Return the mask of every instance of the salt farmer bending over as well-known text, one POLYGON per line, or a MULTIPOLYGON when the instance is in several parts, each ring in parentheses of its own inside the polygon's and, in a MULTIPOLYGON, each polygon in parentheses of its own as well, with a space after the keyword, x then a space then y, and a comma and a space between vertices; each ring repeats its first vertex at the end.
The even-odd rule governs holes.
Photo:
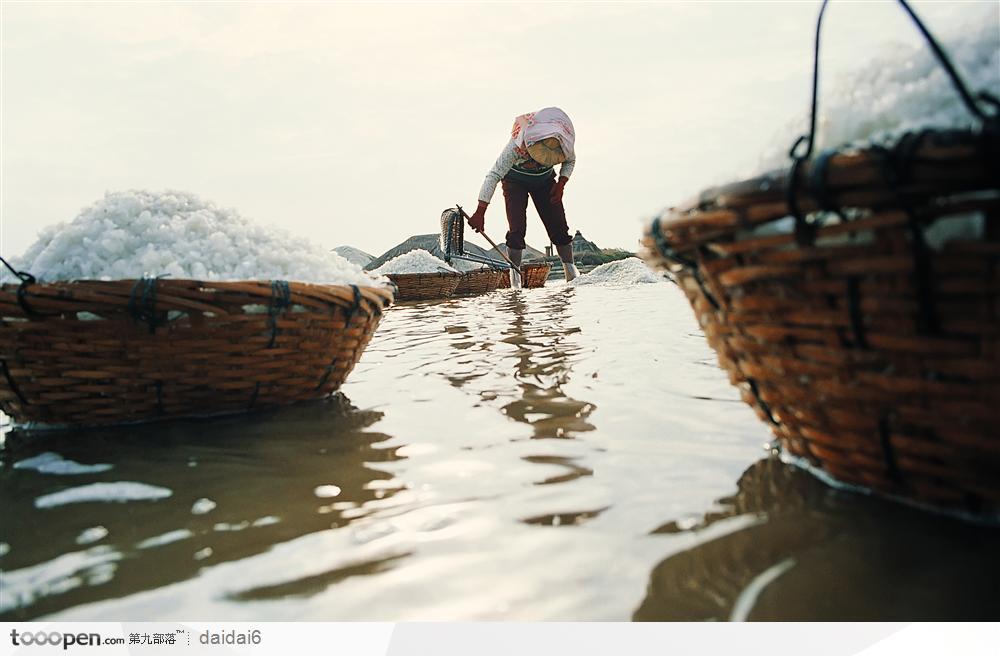
MULTIPOLYGON (((508 254, 513 264, 520 266, 525 243, 527 202, 530 196, 562 263, 567 282, 577 277, 578 271, 573 261, 573 248, 562 200, 564 188, 574 168, 575 162, 574 144, 575 132, 570 118, 559 108, 551 107, 516 117, 511 133, 511 139, 486 177, 479 194, 478 207, 469 219, 470 225, 477 231, 484 231, 486 209, 492 198, 498 183, 502 184, 509 230, 506 235, 508 254), (560 164, 558 181, 554 170, 555 164, 560 164)), ((515 287, 521 286, 519 272, 511 271, 511 284, 515 287)))

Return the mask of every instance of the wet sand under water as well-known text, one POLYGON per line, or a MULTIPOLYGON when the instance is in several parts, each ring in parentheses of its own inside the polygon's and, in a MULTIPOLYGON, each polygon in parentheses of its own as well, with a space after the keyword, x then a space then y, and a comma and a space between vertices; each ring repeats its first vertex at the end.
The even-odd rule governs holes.
POLYGON ((761 447, 771 436, 728 384, 679 290, 665 283, 620 288, 555 286, 392 308, 340 395, 326 401, 239 417, 37 435, 9 434, 0 457, 0 619, 56 618, 89 620, 230 619, 309 619, 842 620, 999 619, 1000 531, 833 489, 772 457, 761 447))

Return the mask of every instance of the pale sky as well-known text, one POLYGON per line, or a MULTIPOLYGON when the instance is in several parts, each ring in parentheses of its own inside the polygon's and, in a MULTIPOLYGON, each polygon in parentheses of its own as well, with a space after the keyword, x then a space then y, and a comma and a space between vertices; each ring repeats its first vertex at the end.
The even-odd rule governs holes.
MULTIPOLYGON (((0 255, 22 254, 44 225, 70 220, 109 190, 187 190, 262 223, 280 225, 331 248, 345 243, 378 255, 411 235, 437 232, 440 210, 457 203, 473 209, 482 179, 507 141, 513 116, 554 104, 566 110, 577 129, 577 166, 564 196, 570 226, 604 247, 636 248, 644 220, 663 207, 752 169, 758 156, 808 107, 813 33, 819 2, 513 3, 136 3, 2 3, 0 7, 2 58, 0 65, 0 255)), ((894 2, 832 2, 824 35, 824 77, 868 60, 891 43, 917 44, 918 33, 894 2)), ((998 1, 924 3, 914 5, 935 34, 951 32, 969 20, 1000 22, 998 1)), ((487 214, 486 232, 501 242, 507 227, 499 187, 487 214)), ((541 223, 530 207, 527 242, 540 249, 548 243, 541 223)))

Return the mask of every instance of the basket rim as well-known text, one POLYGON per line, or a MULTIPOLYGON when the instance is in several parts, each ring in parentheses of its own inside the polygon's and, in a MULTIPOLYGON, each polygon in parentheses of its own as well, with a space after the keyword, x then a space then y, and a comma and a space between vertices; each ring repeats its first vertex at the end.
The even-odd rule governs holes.
POLYGON ((461 272, 427 272, 423 273, 405 273, 395 274, 391 273, 383 274, 391 279, 399 277, 405 278, 426 277, 457 277, 463 274, 461 272))
MULTIPOLYGON (((85 304, 102 305, 105 310, 117 307, 127 308, 142 284, 149 283, 155 288, 157 307, 161 310, 227 312, 213 305, 212 301, 222 301, 229 296, 243 297, 245 303, 271 304, 275 298, 275 283, 284 283, 287 287, 289 304, 321 307, 333 305, 351 308, 370 305, 372 310, 384 309, 393 303, 396 293, 392 285, 365 286, 348 284, 333 284, 270 280, 210 281, 195 279, 155 278, 126 278, 113 280, 82 279, 63 281, 8 283, 0 284, 0 296, 12 295, 17 297, 14 303, 24 306, 38 300, 81 304, 75 311, 87 311, 85 304)), ((42 319, 26 309, 23 314, 33 319, 42 319)))
MULTIPOLYGON (((988 149, 988 140, 999 141, 996 136, 969 129, 937 129, 932 128, 917 132, 906 132, 888 146, 872 143, 863 145, 846 144, 817 153, 804 162, 800 173, 795 178, 795 194, 805 209, 812 210, 819 196, 807 181, 821 174, 832 195, 852 191, 851 185, 834 185, 829 182, 830 173, 852 174, 867 166, 882 166, 893 157, 894 148, 909 148, 908 157, 915 159, 923 157, 940 165, 964 157, 970 159, 983 156, 982 148, 988 149)), ((652 222, 658 224, 660 230, 670 230, 681 224, 685 227, 702 212, 787 200, 793 178, 791 166, 770 170, 753 176, 706 188, 684 202, 663 211, 652 222)), ((964 187, 941 185, 941 192, 961 191, 964 187)), ((983 162, 983 169, 988 168, 987 162, 983 162)))
MULTIPOLYGON (((286 282, 290 285, 309 287, 349 287, 356 286, 362 289, 386 289, 390 287, 384 284, 356 285, 349 283, 332 283, 312 282, 271 278, 249 278, 234 280, 218 281, 194 278, 152 277, 144 278, 117 278, 108 280, 88 278, 82 278, 63 280, 31 281, 30 286, 94 285, 107 286, 130 282, 134 283, 146 280, 156 280, 158 285, 163 284, 179 284, 189 285, 193 283, 206 288, 225 288, 237 285, 270 283, 280 281, 286 282)), ((22 283, 12 282, 0 283, 0 288, 18 287, 22 283)))
POLYGON ((491 267, 484 267, 484 268, 461 272, 459 272, 461 276, 481 275, 479 274, 489 273, 493 274, 498 273, 502 273, 504 270, 491 267))

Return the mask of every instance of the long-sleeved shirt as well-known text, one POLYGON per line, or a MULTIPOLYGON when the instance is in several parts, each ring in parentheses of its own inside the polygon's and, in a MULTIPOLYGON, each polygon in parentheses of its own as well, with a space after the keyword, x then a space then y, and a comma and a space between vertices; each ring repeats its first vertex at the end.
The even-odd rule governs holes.
MULTIPOLYGON (((512 169, 517 168, 520 173, 528 175, 545 175, 554 168, 541 166, 535 170, 520 169, 519 165, 529 162, 535 162, 531 158, 518 155, 515 149, 514 139, 511 139, 500 155, 491 169, 486 176, 479 195, 479 200, 488 203, 492 200, 497 185, 503 177, 507 175, 512 169)), ((575 159, 568 159, 561 164, 559 173, 560 177, 570 178, 575 165, 575 159)))

